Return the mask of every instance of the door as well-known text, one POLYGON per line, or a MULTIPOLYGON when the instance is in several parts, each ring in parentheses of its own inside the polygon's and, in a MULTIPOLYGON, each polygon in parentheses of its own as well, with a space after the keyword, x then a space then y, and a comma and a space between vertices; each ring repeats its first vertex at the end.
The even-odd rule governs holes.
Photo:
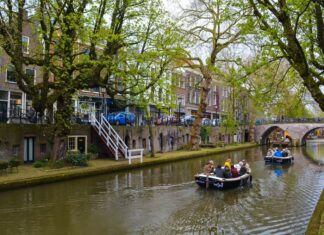
POLYGON ((0 101, 0 123, 4 123, 7 122, 7 102, 5 101, 0 101))
POLYGON ((34 142, 35 138, 33 137, 25 137, 24 140, 24 162, 33 162, 34 160, 34 142))
POLYGON ((86 147, 86 137, 77 137, 77 147, 79 152, 81 153, 85 153, 86 147))

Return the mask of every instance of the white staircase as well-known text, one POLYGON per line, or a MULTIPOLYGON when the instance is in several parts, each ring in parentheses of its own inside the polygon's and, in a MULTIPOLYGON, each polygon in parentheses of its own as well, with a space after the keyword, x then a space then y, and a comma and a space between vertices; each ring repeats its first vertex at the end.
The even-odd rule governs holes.
POLYGON ((118 160, 120 156, 125 157, 123 158, 128 159, 129 163, 130 164, 131 164, 131 160, 136 158, 140 158, 142 164, 143 160, 143 153, 144 149, 135 149, 129 150, 128 147, 123 140, 113 128, 103 114, 101 114, 99 122, 96 118, 94 114, 92 114, 91 117, 91 124, 97 132, 100 137, 105 141, 105 143, 109 149, 113 152, 115 156, 115 160, 118 160))

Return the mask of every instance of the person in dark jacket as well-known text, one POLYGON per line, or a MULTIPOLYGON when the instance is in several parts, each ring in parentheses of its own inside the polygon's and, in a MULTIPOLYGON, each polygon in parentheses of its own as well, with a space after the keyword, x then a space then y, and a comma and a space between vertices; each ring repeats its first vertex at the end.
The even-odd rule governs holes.
POLYGON ((214 173, 217 177, 224 178, 224 169, 222 169, 222 167, 220 164, 218 165, 217 166, 214 173))
POLYGON ((233 164, 231 167, 231 173, 233 178, 239 177, 239 172, 238 171, 234 166, 233 164))
POLYGON ((239 174, 241 176, 247 173, 247 171, 248 171, 246 167, 244 166, 242 161, 239 162, 240 167, 239 174))
POLYGON ((231 170, 228 166, 225 166, 224 169, 224 178, 231 178, 232 177, 231 170))

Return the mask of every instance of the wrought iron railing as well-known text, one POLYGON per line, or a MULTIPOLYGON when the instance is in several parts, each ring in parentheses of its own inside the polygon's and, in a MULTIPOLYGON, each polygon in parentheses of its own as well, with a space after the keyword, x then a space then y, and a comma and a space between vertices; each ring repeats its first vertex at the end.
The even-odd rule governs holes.
POLYGON ((264 125, 268 124, 285 123, 324 123, 324 118, 268 118, 266 119, 260 119, 256 120, 255 125, 264 125))
POLYGON ((41 124, 52 123, 52 119, 49 115, 40 113, 35 111, 33 108, 25 109, 17 108, 17 107, 9 110, 9 118, 8 116, 9 123, 39 123, 41 124))

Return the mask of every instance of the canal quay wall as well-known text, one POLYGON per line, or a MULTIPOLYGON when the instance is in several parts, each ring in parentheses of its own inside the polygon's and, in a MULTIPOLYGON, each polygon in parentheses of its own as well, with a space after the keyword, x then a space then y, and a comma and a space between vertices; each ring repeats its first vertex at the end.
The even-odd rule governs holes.
MULTIPOLYGON (((14 156, 23 161, 26 154, 26 146, 31 140, 33 151, 32 158, 28 161, 34 161, 47 158, 51 155, 54 141, 53 136, 54 129, 53 125, 31 124, 0 124, 0 160, 8 160, 14 156)), ((181 149, 185 149, 190 140, 190 127, 180 126, 153 126, 154 146, 154 152, 157 153, 169 152, 181 149)), ((144 154, 148 154, 151 150, 149 135, 149 131, 147 126, 114 126, 114 128, 129 147, 131 149, 144 149, 144 154)), ((113 157, 94 129, 89 125, 73 125, 71 132, 70 137, 81 137, 85 138, 86 146, 86 153, 90 146, 94 145, 98 151, 99 157, 113 157)), ((219 127, 206 127, 208 130, 208 138, 207 142, 210 144, 221 143, 226 143, 227 136, 219 135, 219 127)), ((238 142, 242 142, 244 137, 243 134, 233 137, 238 142)))
POLYGON ((324 233, 324 190, 323 190, 319 200, 313 213, 307 228, 305 235, 323 235, 324 233))
POLYGON ((66 167, 58 169, 46 170, 39 168, 35 168, 31 165, 25 165, 19 166, 19 171, 0 175, 0 191, 32 186, 37 185, 74 179, 84 177, 110 173, 138 168, 172 162, 185 160, 193 158, 197 158, 239 150, 258 146, 253 143, 246 143, 244 144, 240 144, 223 147, 213 148, 204 148, 198 151, 186 151, 182 150, 164 153, 159 153, 154 157, 144 157, 143 164, 138 160, 129 165, 127 160, 123 160, 117 161, 109 159, 105 159, 89 160, 89 167, 66 167))

